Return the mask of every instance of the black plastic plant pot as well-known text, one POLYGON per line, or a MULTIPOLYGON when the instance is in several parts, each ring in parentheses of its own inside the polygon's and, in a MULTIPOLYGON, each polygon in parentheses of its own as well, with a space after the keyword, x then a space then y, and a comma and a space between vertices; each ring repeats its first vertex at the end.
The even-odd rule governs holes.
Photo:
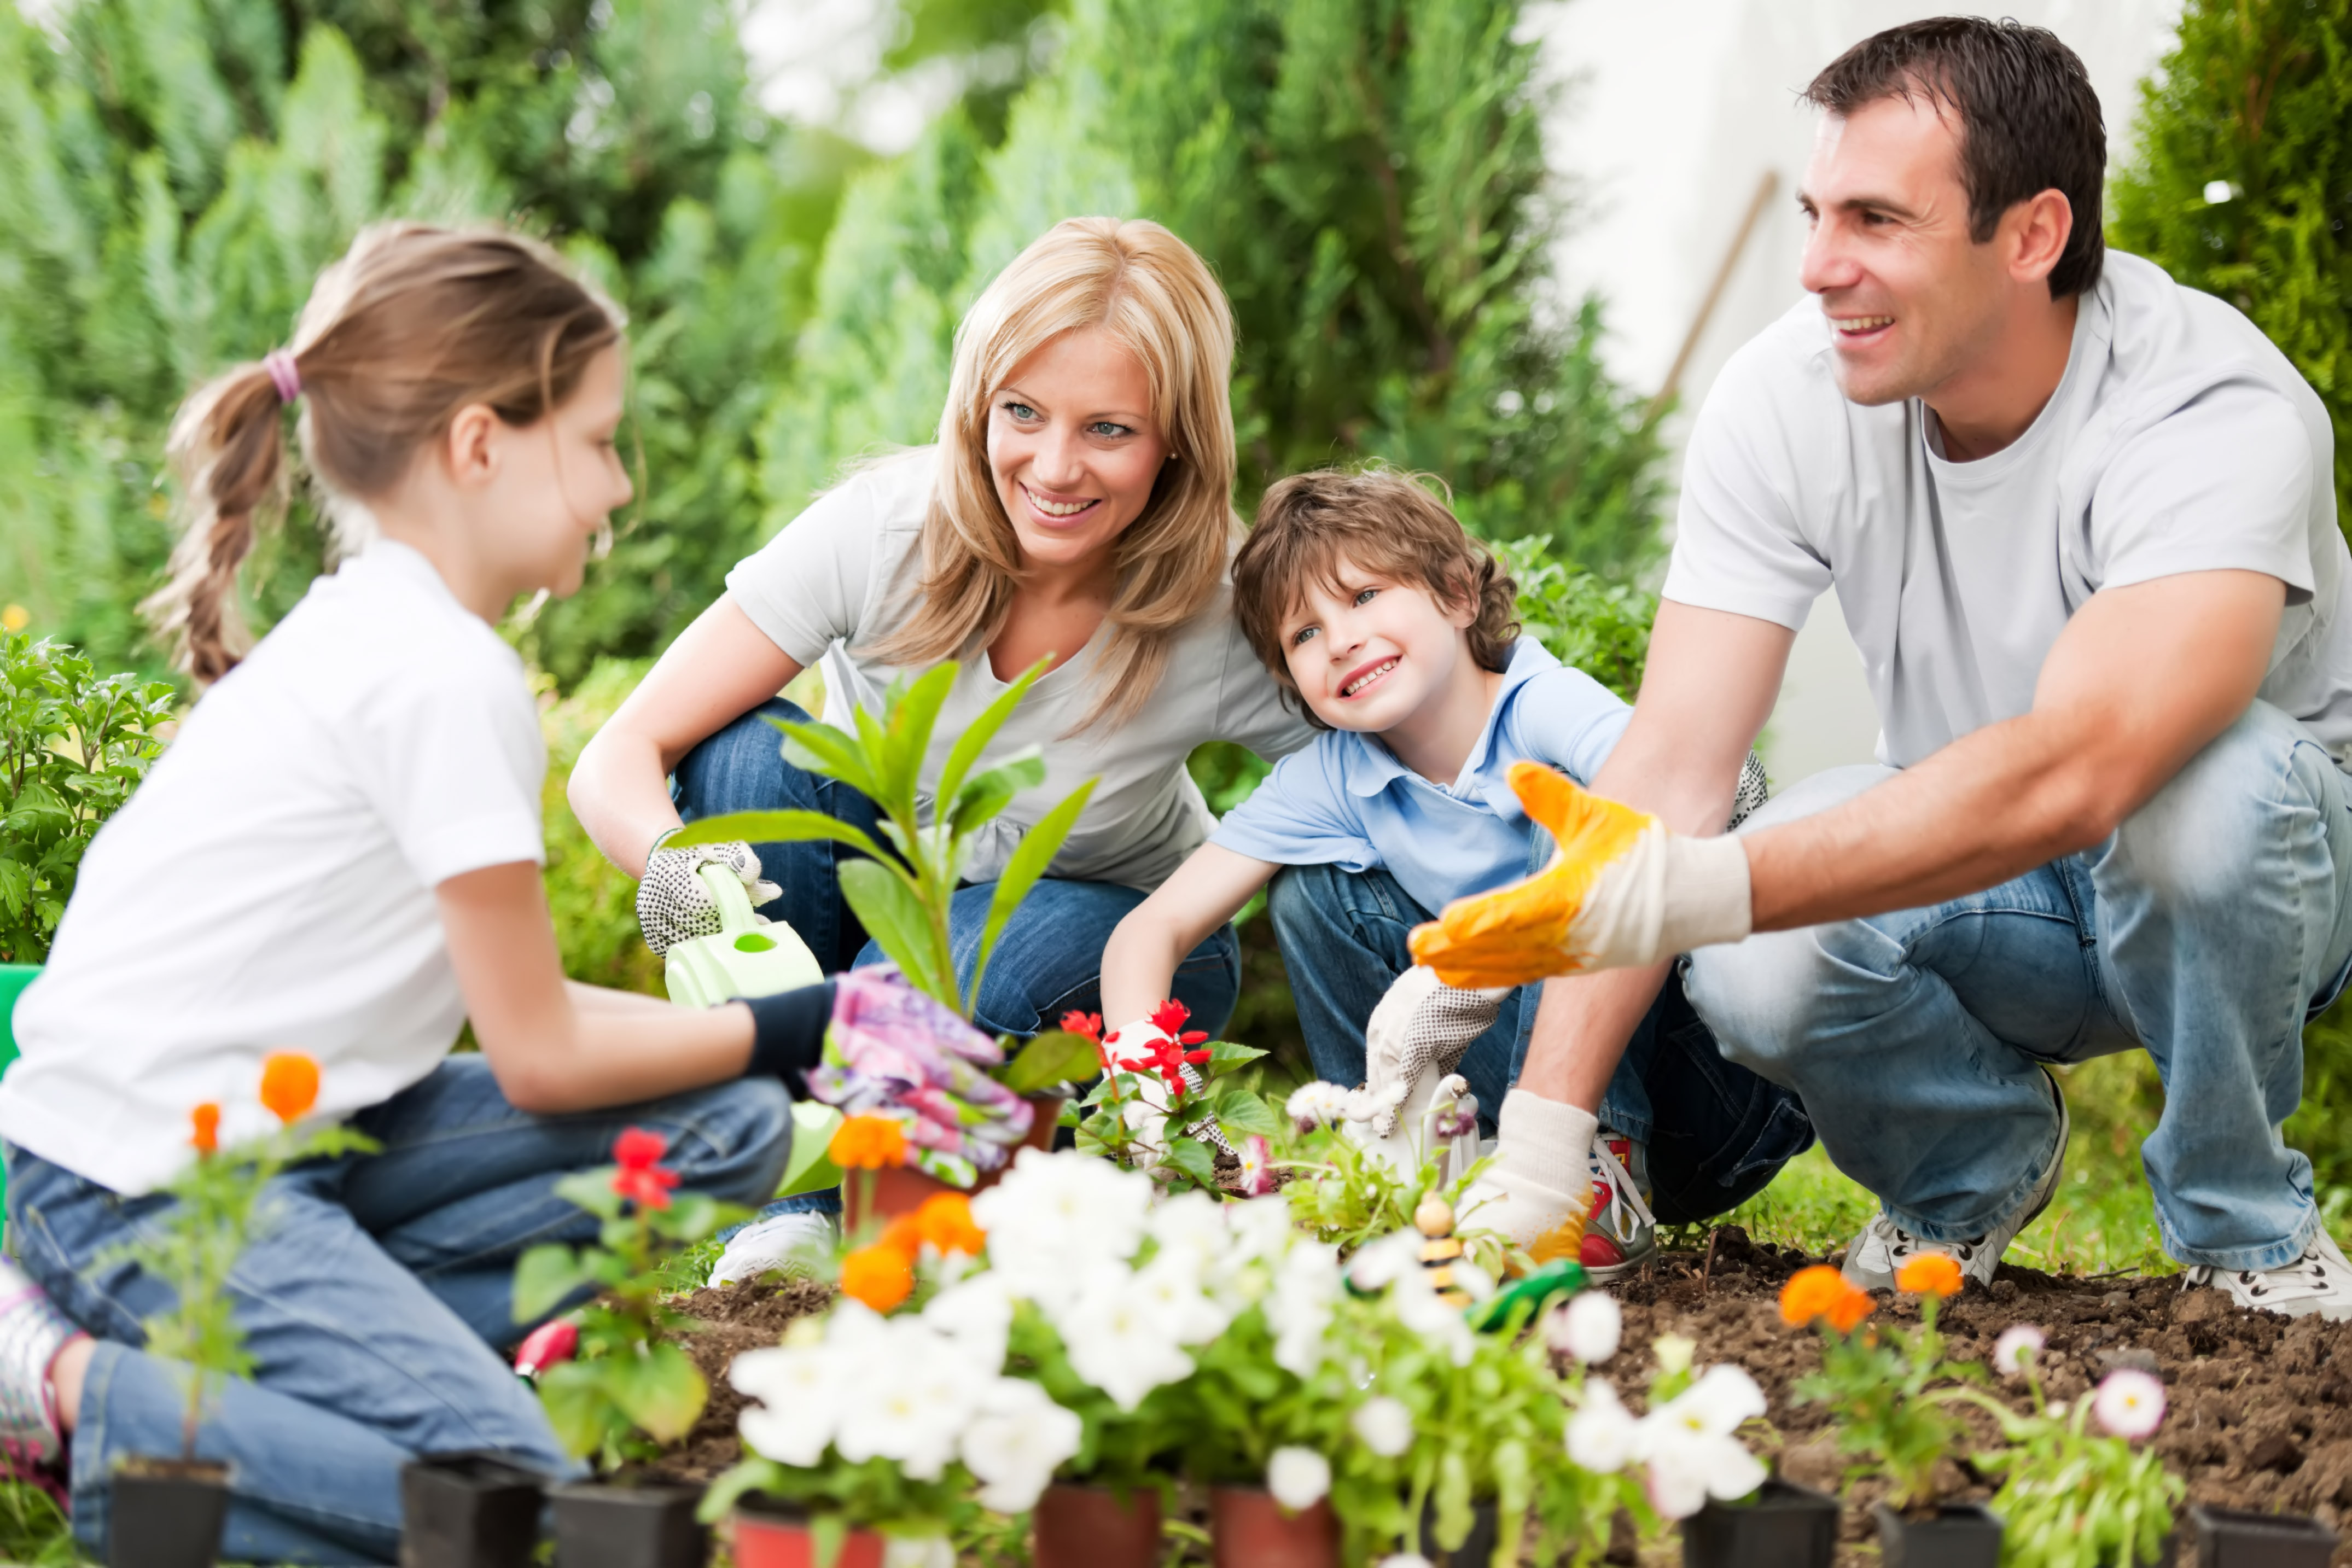
POLYGON ((224 1466, 133 1458, 114 1474, 110 1490, 108 1561, 111 1568, 212 1568, 217 1560, 229 1499, 227 1469, 224 1466))
POLYGON ((1776 1479, 1767 1480, 1753 1498, 1728 1504, 1710 1500, 1699 1513, 1683 1521, 1684 1568, 1831 1568, 1837 1533, 1839 1504, 1832 1497, 1776 1479))
POLYGON ((1926 1515, 1915 1515, 1897 1511, 1882 1501, 1872 1509, 1880 1535, 1882 1568, 1998 1568, 2002 1541, 2002 1521, 1982 1505, 1969 1503, 1941 1504, 1926 1515))
POLYGON ((708 1531, 694 1519, 701 1496, 701 1489, 683 1486, 583 1483, 557 1488, 552 1493, 556 1542, 555 1568, 702 1568, 708 1553, 708 1531))
POLYGON ((538 1544, 547 1478, 497 1454, 467 1452, 423 1457, 404 1466, 401 1478, 403 1513, 401 1568, 528 1568, 538 1544))
POLYGON ((1497 1508, 1493 1502, 1474 1503, 1471 1531, 1460 1545, 1449 1552, 1438 1544, 1435 1504, 1425 1504, 1421 1525, 1420 1553, 1435 1568, 1482 1568, 1491 1561, 1499 1533, 1497 1508))
POLYGON ((2192 1504, 2189 1511, 2196 1541, 2195 1568, 2326 1568, 2336 1545, 2336 1533, 2309 1516, 2258 1513, 2192 1504))

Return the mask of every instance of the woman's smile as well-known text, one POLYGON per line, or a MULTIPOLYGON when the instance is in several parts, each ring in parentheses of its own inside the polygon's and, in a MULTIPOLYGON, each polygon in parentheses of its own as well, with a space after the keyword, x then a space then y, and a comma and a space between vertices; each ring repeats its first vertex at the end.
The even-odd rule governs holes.
POLYGON ((1066 521, 1084 515, 1100 504, 1100 497, 1061 495, 1034 486, 1025 482, 1015 482, 1034 511, 1043 519, 1049 523, 1066 521))

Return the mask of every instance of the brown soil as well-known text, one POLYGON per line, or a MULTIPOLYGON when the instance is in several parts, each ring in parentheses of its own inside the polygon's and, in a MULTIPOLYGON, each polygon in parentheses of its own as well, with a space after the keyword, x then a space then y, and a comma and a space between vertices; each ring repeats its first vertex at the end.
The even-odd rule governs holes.
POLYGON ((709 1482, 742 1456, 736 1420, 747 1400, 728 1381, 728 1367, 738 1354, 776 1344, 792 1321, 824 1309, 835 1296, 832 1287, 803 1280, 701 1289, 674 1300, 674 1305, 703 1326, 684 1338, 683 1343, 709 1385, 709 1400, 696 1426, 680 1445, 664 1455, 653 1469, 665 1478, 697 1483, 709 1482))

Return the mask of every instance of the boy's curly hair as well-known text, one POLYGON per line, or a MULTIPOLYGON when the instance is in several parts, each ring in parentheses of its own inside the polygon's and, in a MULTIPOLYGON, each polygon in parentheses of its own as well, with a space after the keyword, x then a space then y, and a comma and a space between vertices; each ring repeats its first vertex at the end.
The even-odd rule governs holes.
POLYGON ((1234 613, 1244 634, 1293 706, 1318 727, 1326 727, 1303 701, 1286 666, 1282 639, 1283 624, 1312 582, 1339 592, 1337 572, 1343 559, 1363 572, 1423 588, 1451 611, 1475 605, 1475 618, 1466 632, 1473 658, 1481 668, 1499 674, 1506 668, 1519 631, 1514 580, 1494 553, 1466 531, 1439 494, 1446 488, 1435 476, 1401 472, 1374 463, 1359 468, 1319 470, 1285 477, 1265 492, 1254 528, 1233 564, 1234 613))

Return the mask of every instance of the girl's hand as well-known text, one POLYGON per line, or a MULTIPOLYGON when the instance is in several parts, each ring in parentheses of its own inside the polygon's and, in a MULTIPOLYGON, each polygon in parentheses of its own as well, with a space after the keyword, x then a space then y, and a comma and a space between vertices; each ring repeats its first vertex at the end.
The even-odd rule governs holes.
POLYGON ((761 878, 761 865, 749 843, 740 841, 682 849, 656 848, 649 852, 635 905, 644 938, 655 955, 666 954, 672 946, 722 930, 721 915, 708 888, 703 885, 699 873, 705 865, 724 865, 740 880, 754 908, 781 896, 781 887, 761 878))

